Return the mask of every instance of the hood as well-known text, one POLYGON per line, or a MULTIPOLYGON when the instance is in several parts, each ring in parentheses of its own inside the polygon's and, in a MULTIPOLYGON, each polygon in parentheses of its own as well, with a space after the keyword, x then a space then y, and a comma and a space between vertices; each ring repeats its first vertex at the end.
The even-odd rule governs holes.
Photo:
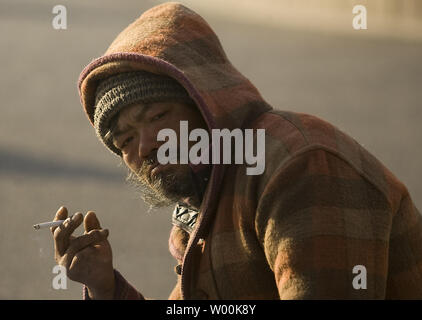
MULTIPOLYGON (((117 36, 105 53, 85 67, 80 76, 78 86, 82 105, 92 125, 95 105, 95 92, 99 81, 116 73, 143 70, 172 77, 185 88, 198 107, 210 130, 226 128, 244 128, 261 114, 271 109, 248 79, 235 69, 228 59, 218 38, 206 21, 193 11, 179 3, 172 2, 159 5, 145 12, 117 36)), ((201 207, 197 225, 190 238, 185 257, 189 255, 189 246, 202 236, 212 215, 224 173, 224 165, 213 165, 211 174, 201 207)))
MULTIPOLYGON (((248 124, 262 113, 271 109, 251 82, 233 67, 228 59, 217 36, 205 20, 193 11, 179 3, 169 2, 154 7, 145 12, 117 36, 110 46, 102 56, 94 60, 84 68, 79 77, 78 86, 81 102, 90 122, 94 124, 95 93, 98 84, 101 80, 117 73, 142 70, 169 76, 178 81, 187 91, 198 107, 210 130, 228 128, 246 128, 248 124)), ((211 176, 209 181, 216 183, 216 176, 222 177, 223 165, 214 165, 211 176)))
POLYGON ((117 73, 140 70, 145 70, 150 72, 169 76, 177 80, 185 88, 200 110, 210 129, 217 128, 242 128, 251 120, 270 108, 250 81, 236 70, 227 58, 218 38, 206 21, 193 11, 178 3, 171 2, 154 7, 143 14, 118 35, 102 57, 96 59, 86 66, 80 75, 78 85, 81 102, 92 125, 95 105, 95 91, 100 80, 117 73))

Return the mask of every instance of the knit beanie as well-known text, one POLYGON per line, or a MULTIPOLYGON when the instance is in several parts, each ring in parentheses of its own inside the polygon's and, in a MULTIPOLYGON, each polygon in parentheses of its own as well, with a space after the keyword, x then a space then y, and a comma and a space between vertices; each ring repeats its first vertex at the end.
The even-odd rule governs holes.
POLYGON ((102 80, 97 87, 95 98, 94 125, 97 135, 102 142, 113 152, 120 156, 123 154, 114 146, 109 132, 111 119, 119 113, 124 107, 137 103, 172 102, 178 102, 193 103, 186 90, 175 80, 167 76, 159 75, 144 71, 136 71, 117 74, 102 80))

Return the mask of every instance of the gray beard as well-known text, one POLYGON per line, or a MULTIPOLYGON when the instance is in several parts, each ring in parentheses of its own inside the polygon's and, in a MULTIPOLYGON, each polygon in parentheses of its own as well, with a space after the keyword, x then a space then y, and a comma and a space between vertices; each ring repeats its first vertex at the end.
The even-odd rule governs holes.
POLYGON ((173 172, 160 172, 150 179, 148 175, 149 169, 149 165, 142 165, 141 169, 136 173, 129 169, 126 179, 127 182, 134 187, 140 194, 142 199, 152 208, 159 208, 171 206, 186 198, 192 198, 196 195, 192 179, 190 173, 182 172, 177 173, 173 172))

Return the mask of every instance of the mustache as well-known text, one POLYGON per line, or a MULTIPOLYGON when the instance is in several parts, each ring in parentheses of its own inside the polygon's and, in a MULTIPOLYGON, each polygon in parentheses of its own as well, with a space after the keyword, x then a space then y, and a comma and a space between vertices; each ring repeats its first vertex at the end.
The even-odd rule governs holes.
POLYGON ((141 179, 145 181, 152 182, 149 174, 153 168, 159 164, 158 162, 157 155, 156 153, 152 154, 148 158, 143 161, 139 169, 136 173, 137 176, 141 179))
POLYGON ((144 160, 139 168, 136 172, 129 169, 125 180, 136 189, 140 191, 141 197, 146 203, 150 205, 150 208, 166 207, 172 205, 177 202, 177 199, 165 190, 170 186, 174 186, 178 176, 172 173, 164 175, 160 173, 152 177, 150 175, 151 170, 157 165, 159 164, 156 156, 152 155, 152 156, 144 160))
MULTIPOLYGON (((177 172, 167 170, 167 172, 160 172, 154 175, 151 175, 151 171, 157 166, 160 165, 156 156, 152 156, 149 158, 144 160, 141 165, 139 169, 134 174, 139 182, 145 186, 146 185, 152 188, 152 189, 159 190, 163 191, 171 185, 177 184, 178 176, 177 172)), ((134 178, 133 174, 131 178, 134 178)))

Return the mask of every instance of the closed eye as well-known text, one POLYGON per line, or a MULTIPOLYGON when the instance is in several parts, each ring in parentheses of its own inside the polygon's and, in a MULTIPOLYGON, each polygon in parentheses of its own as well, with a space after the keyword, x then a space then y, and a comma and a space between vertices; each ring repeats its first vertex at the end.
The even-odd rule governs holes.
POLYGON ((163 111, 165 112, 162 112, 156 115, 151 118, 151 121, 155 121, 161 119, 167 112, 168 111, 163 111))
POLYGON ((123 141, 123 142, 118 148, 122 150, 123 149, 133 140, 133 136, 130 136, 123 141))

